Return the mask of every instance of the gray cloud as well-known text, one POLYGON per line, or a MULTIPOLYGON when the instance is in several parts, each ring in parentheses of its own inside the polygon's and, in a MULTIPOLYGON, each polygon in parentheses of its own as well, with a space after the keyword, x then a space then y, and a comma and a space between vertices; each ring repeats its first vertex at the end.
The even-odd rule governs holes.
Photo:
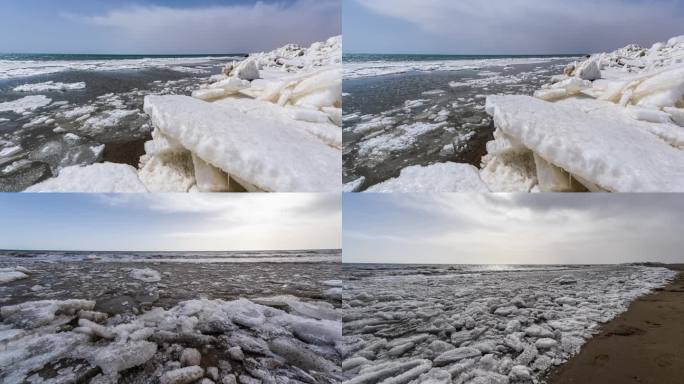
POLYGON ((345 214, 344 227, 344 245, 345 261, 419 263, 529 263, 534 264, 557 263, 616 263, 640 261, 684 262, 684 256, 681 252, 684 242, 680 233, 684 223, 684 196, 677 194, 541 194, 529 195, 515 194, 489 195, 441 194, 437 195, 399 195, 385 196, 386 202, 381 202, 377 198, 361 196, 345 200, 345 211, 356 212, 355 206, 364 202, 366 219, 361 221, 358 214, 345 214))
POLYGON ((157 6, 131 6, 112 10, 102 15, 60 14, 63 18, 93 27, 97 32, 104 35, 108 50, 122 52, 167 53, 246 53, 273 49, 291 42, 307 45, 341 33, 341 6, 338 0, 296 0, 293 4, 257 2, 250 5, 218 6, 186 9, 157 6))
MULTIPOLYGON (((470 53, 590 53, 616 49, 630 43, 647 45, 684 33, 684 3, 680 0, 655 1, 651 0, 576 0, 572 1, 556 0, 396 0, 355 0, 360 4, 375 13, 410 22, 418 27, 433 39, 440 39, 437 45, 445 52, 470 53)), ((421 47, 406 47, 406 51, 420 51, 421 47)))

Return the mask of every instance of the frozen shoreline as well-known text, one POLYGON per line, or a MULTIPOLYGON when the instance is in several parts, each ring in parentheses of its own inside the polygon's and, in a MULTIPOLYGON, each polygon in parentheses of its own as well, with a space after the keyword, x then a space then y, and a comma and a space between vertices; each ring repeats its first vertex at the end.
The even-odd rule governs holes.
MULTIPOLYGON (((270 52, 250 55, 247 59, 227 65, 222 75, 216 75, 193 92, 192 97, 146 95, 144 109, 153 122, 152 140, 147 142, 138 169, 119 164, 103 164, 98 171, 100 182, 91 192, 127 191, 171 192, 306 191, 319 192, 340 190, 342 137, 341 130, 341 36, 304 48, 291 44, 270 52)), ((66 174, 28 188, 28 192, 82 191, 93 173, 88 167, 71 167, 66 174)))
MULTIPOLYGON (((534 96, 488 96, 486 110, 495 123, 494 140, 487 144, 487 154, 482 158, 480 169, 469 171, 466 185, 458 186, 463 174, 456 172, 440 172, 441 179, 458 185, 454 190, 469 190, 473 177, 478 177, 490 192, 576 192, 585 191, 634 192, 684 192, 684 37, 675 37, 664 43, 656 43, 649 49, 631 45, 609 53, 596 54, 585 60, 568 65, 562 74, 554 76, 551 82, 535 92, 534 96)), ((435 175, 438 164, 432 164, 419 171, 414 170, 391 181, 394 190, 403 190, 425 175, 435 175)), ((345 186, 349 190, 363 188, 363 181, 345 186)))
POLYGON ((0 382, 62 383, 70 380, 93 383, 140 382, 185 383, 173 379, 188 374, 196 380, 206 378, 206 383, 279 383, 294 379, 304 382, 335 383, 340 376, 341 317, 338 312, 341 296, 341 281, 335 279, 339 272, 329 263, 251 264, 215 265, 154 262, 140 263, 92 260, 52 263, 28 258, 17 262, 2 260, 0 276, 13 271, 24 275, 15 280, 0 282, 0 291, 11 294, 3 297, 0 307, 0 362, 4 368, 0 373, 0 382))
POLYGON ((578 352, 581 346, 598 332, 600 325, 626 310, 632 300, 668 283, 677 274, 669 269, 625 266, 590 266, 490 272, 485 269, 480 273, 447 266, 345 266, 345 271, 352 278, 345 280, 344 336, 347 347, 342 364, 345 375, 352 384, 372 383, 384 380, 396 383, 468 383, 472 382, 501 383, 538 383, 552 367, 559 365, 578 352))

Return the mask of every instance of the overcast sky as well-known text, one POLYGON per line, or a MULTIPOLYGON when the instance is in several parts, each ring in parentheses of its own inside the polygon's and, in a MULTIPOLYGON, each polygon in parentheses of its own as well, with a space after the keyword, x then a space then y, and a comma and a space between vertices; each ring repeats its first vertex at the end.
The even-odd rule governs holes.
POLYGON ((425 195, 405 194, 344 194, 343 261, 370 263, 466 264, 605 264, 643 261, 684 262, 684 194, 524 194, 506 195, 484 194, 478 195, 458 194, 425 195))
POLYGON ((307 45, 341 33, 341 0, 266 0, 260 1, 236 0, 0 0, 0 52, 25 53, 113 53, 136 54, 249 53, 274 49, 288 43, 307 45))
POLYGON ((463 54, 534 54, 589 53, 611 51, 631 43, 638 43, 648 47, 655 42, 667 40, 671 37, 684 34, 684 0, 433 0, 343 0, 344 51, 352 53, 440 53, 463 54))
POLYGON ((340 198, 338 194, 153 194, 149 195, 135 194, 107 195, 85 194, 13 194, 3 193, 0 197, 0 249, 83 250, 124 251, 128 250, 147 251, 259 250, 310 249, 328 249, 341 248, 341 217, 340 198))

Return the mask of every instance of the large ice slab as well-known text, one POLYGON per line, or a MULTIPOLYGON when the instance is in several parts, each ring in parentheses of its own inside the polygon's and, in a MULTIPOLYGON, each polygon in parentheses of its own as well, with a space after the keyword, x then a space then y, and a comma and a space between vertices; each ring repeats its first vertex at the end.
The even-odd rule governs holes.
POLYGON ((553 165, 609 191, 619 192, 684 191, 684 153, 651 133, 609 117, 591 115, 575 105, 552 103, 526 96, 490 96, 487 100, 487 110, 494 118, 496 127, 521 142, 526 147, 553 165))
POLYGON ((325 145, 319 140, 292 127, 286 120, 273 119, 267 116, 259 117, 184 96, 146 96, 145 101, 145 111, 150 115, 155 127, 206 162, 263 190, 270 191, 336 191, 340 189, 341 171, 341 160, 340 151, 325 145))

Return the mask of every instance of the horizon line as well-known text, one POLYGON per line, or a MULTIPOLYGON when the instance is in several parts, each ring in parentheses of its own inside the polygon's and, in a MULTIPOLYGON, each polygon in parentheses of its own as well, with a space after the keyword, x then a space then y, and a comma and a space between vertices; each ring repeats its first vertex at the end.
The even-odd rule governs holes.
POLYGON ((340 250, 343 248, 300 248, 296 249, 268 249, 248 250, 244 249, 240 250, 96 250, 74 249, 61 249, 63 250, 55 249, 0 249, 0 253, 3 252, 123 252, 196 252, 251 252, 274 251, 313 251, 340 250))
POLYGON ((414 55, 437 56, 583 56, 592 55, 589 53, 537 53, 533 54, 525 53, 521 54, 491 53, 482 54, 474 53, 469 54, 465 53, 414 53, 400 52, 396 53, 364 52, 344 52, 343 50, 343 55, 405 55, 414 55))

